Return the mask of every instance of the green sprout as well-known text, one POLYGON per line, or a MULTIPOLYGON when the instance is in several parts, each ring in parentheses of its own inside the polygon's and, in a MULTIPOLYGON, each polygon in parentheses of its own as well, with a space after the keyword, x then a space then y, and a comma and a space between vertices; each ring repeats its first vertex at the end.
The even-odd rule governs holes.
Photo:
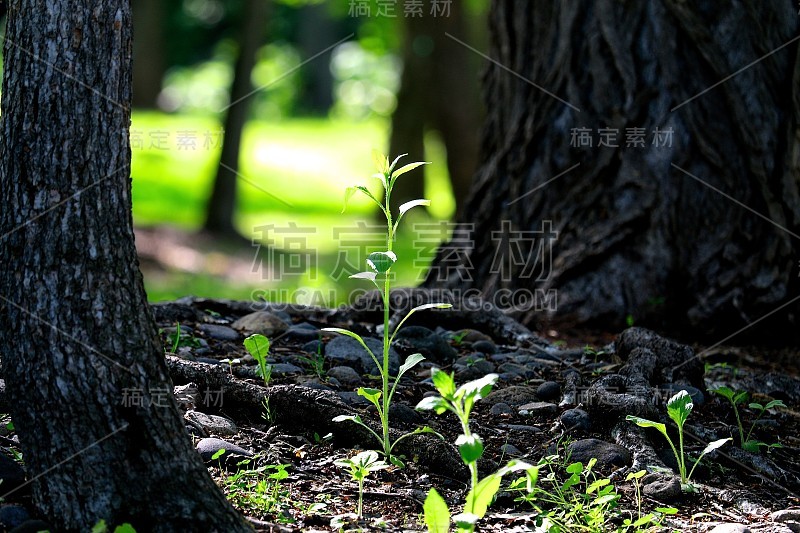
POLYGON ((386 250, 370 253, 367 259, 368 271, 357 273, 349 278, 370 280, 381 294, 384 312, 382 361, 380 360, 366 344, 360 335, 342 328, 326 328, 322 330, 345 335, 355 339, 368 353, 378 368, 382 384, 381 389, 367 388, 359 388, 357 393, 373 404, 376 408, 381 421, 382 431, 381 436, 365 424, 359 416, 340 415, 334 418, 336 422, 351 421, 364 427, 377 438, 381 445, 382 453, 395 465, 402 466, 402 461, 392 455, 392 451, 399 441, 411 435, 422 433, 435 433, 430 428, 424 427, 403 435, 392 443, 389 432, 389 408, 398 383, 403 374, 425 359, 418 353, 408 356, 395 377, 390 376, 389 363, 389 349, 398 331, 410 316, 416 312, 429 309, 440 309, 453 307, 449 304, 435 303, 421 305, 410 310, 390 334, 390 297, 391 281, 390 270, 398 259, 392 249, 399 222, 405 214, 414 207, 431 205, 429 200, 420 199, 407 202, 401 205, 396 218, 393 218, 390 201, 393 188, 398 177, 427 163, 421 162, 410 163, 395 170, 397 163, 405 154, 398 157, 390 164, 387 157, 377 152, 372 152, 378 172, 372 176, 379 179, 383 187, 382 199, 377 198, 366 186, 357 186, 348 188, 345 194, 345 208, 349 199, 357 192, 361 192, 377 205, 385 216, 387 227, 386 250))
POLYGON ((739 413, 738 405, 747 403, 750 398, 750 394, 746 391, 741 391, 737 392, 727 386, 722 386, 711 390, 711 391, 727 399, 732 405, 737 422, 740 446, 743 450, 751 452, 758 452, 761 447, 774 448, 783 447, 780 443, 769 444, 751 438, 752 433, 758 421, 768 409, 787 406, 780 400, 773 400, 764 405, 757 402, 749 402, 747 406, 757 412, 757 416, 753 421, 747 433, 744 433, 744 427, 739 413))
POLYGON ((351 458, 337 460, 333 463, 338 466, 349 470, 352 477, 358 484, 358 495, 357 514, 358 518, 362 518, 363 514, 363 488, 365 478, 372 472, 388 468, 390 465, 384 461, 379 459, 378 453, 372 450, 367 450, 359 453, 351 458))
POLYGON ((684 449, 684 435, 683 428, 686 421, 693 408, 693 404, 690 394, 685 390, 681 390, 667 401, 667 413, 669 417, 677 425, 679 441, 677 448, 668 434, 665 424, 652 421, 631 415, 626 416, 626 420, 631 421, 644 428, 651 427, 656 429, 665 437, 671 448, 678 464, 680 478, 683 490, 689 492, 694 491, 694 486, 689 483, 695 468, 704 455, 722 446, 732 438, 719 439, 708 444, 687 473, 686 460, 684 449))
POLYGON ((266 358, 268 354, 270 346, 270 342, 268 338, 260 334, 254 334, 244 339, 244 346, 250 354, 258 363, 257 375, 263 379, 265 386, 268 386, 272 372, 272 366, 266 362, 266 358))
MULTIPOLYGON (((514 471, 525 470, 528 475, 528 486, 532 487, 538 475, 538 469, 522 461, 512 460, 504 467, 480 480, 478 478, 478 462, 484 451, 483 441, 478 434, 471 432, 469 425, 469 417, 475 402, 488 395, 500 376, 496 374, 489 374, 480 379, 469 382, 456 389, 453 376, 434 367, 430 376, 440 396, 425 397, 415 408, 422 410, 434 410, 438 415, 450 411, 456 415, 461 425, 462 433, 456 441, 462 460, 468 467, 470 474, 470 490, 467 495, 463 513, 452 517, 459 532, 473 532, 477 521, 483 517, 499 489, 503 476, 514 471)), ((424 503, 424 518, 429 531, 433 533, 445 532, 449 531, 450 512, 445 501, 435 489, 431 489, 424 503)))

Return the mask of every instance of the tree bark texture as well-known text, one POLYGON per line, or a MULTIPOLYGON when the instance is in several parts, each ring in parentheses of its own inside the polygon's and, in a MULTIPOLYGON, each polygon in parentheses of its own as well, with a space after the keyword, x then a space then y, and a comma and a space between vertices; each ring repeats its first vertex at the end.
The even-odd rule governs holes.
POLYGON ((490 62, 484 81, 488 117, 483 139, 483 158, 461 221, 474 224, 475 245, 469 252, 470 264, 442 278, 436 268, 446 258, 442 248, 426 283, 481 290, 489 295, 503 288, 557 290, 556 310, 536 306, 518 313, 528 326, 555 319, 564 324, 597 324, 616 327, 631 317, 637 322, 715 336, 730 334, 776 311, 758 327, 788 338, 787 325, 798 323, 797 241, 800 237, 800 66, 797 39, 800 18, 793 1, 662 1, 522 2, 494 0, 490 15, 490 62), (549 221, 557 238, 541 239, 547 249, 533 270, 527 261, 508 261, 501 269, 502 242, 519 244, 549 221), (587 128, 594 144, 581 147, 575 136, 578 128, 587 128), (637 131, 644 132, 643 145, 630 144, 637 131), (603 129, 618 132, 613 141, 603 129))
POLYGON ((239 39, 239 51, 230 92, 230 106, 225 110, 224 135, 220 159, 206 211, 204 230, 212 234, 224 237, 239 237, 234 223, 240 150, 243 131, 248 117, 253 89, 251 78, 268 19, 268 5, 266 0, 246 0, 239 39))
POLYGON ((172 386, 138 269, 132 230, 130 183, 131 16, 128 2, 121 0, 73 1, 18 0, 11 3, 4 49, 5 68, 0 126, 0 246, 0 349, 11 415, 19 435, 36 505, 58 531, 87 531, 102 518, 112 525, 128 521, 140 531, 245 531, 249 529, 214 484, 189 439, 171 392, 172 386))

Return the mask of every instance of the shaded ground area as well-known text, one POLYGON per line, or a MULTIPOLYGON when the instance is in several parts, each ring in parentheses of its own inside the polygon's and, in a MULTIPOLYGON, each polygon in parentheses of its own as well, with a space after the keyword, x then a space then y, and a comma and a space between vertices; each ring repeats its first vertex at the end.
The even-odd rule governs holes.
MULTIPOLYGON (((664 421, 664 402, 681 388, 690 391, 696 406, 686 425, 686 448, 695 457, 712 439, 739 436, 731 405, 707 389, 723 385, 751 392, 753 401, 783 400, 788 408, 769 410, 756 424, 752 437, 784 446, 755 453, 744 452, 736 441, 707 456, 693 474, 699 493, 683 493, 670 476, 651 475, 643 480, 642 512, 672 506, 678 513, 663 518, 663 526, 686 531, 707 531, 721 523, 750 524, 751 531, 790 531, 785 510, 798 507, 800 469, 796 463, 799 428, 797 411, 800 382, 786 364, 796 359, 796 351, 719 346, 706 353, 661 338, 640 328, 630 328, 609 345, 588 347, 582 342, 554 346, 496 313, 422 313, 395 345, 399 360, 419 350, 429 359, 401 379, 391 426, 406 431, 427 423, 446 438, 437 445, 420 442, 406 449, 406 468, 379 472, 366 479, 364 520, 353 519, 357 496, 356 485, 334 461, 378 445, 350 423, 333 424, 331 415, 356 413, 375 422, 374 410, 354 392, 358 386, 378 386, 368 360, 342 338, 323 336, 319 329, 328 325, 344 326, 374 338, 379 314, 370 308, 329 310, 195 299, 155 307, 165 342, 178 347, 169 364, 176 384, 192 382, 197 392, 195 409, 233 422, 237 428, 214 433, 214 423, 194 422, 189 426, 197 443, 214 436, 245 449, 250 463, 238 466, 236 460, 208 460, 214 475, 240 509, 252 518, 289 530, 336 529, 342 524, 365 528, 424 530, 420 517, 427 490, 435 486, 456 509, 463 501, 467 487, 457 452, 451 445, 460 432, 456 418, 412 410, 419 400, 434 390, 429 378, 431 365, 454 372, 459 384, 495 371, 501 377, 492 394, 476 405, 471 428, 483 437, 488 447, 480 468, 486 474, 515 456, 535 464, 551 456, 542 471, 563 482, 567 464, 597 458, 596 477, 609 479, 619 497, 612 507, 602 510, 603 524, 586 530, 615 530, 625 518, 638 516, 634 484, 625 478, 630 471, 676 466, 663 437, 623 421, 627 413, 664 421), (255 374, 257 366, 241 345, 245 335, 259 330, 273 339, 270 357, 272 376, 267 389, 255 374), (255 502, 244 495, 258 485, 243 482, 255 466, 263 468, 264 485, 272 495, 255 502), (275 481, 277 465, 285 465, 286 479, 275 481), (214 392, 220 394, 221 405, 213 405, 214 392), (177 322, 181 324, 180 340, 176 343, 177 322)), ((544 515, 518 492, 503 490, 482 524, 482 530, 534 530, 544 515)), ((746 432, 755 418, 755 412, 745 406, 740 409, 746 432)), ((582 510, 565 522, 566 531, 579 528, 582 510)), ((546 512, 558 509, 544 501, 532 502, 546 512)), ((397 309, 412 300, 397 292, 397 309)), ((586 484, 576 487, 577 498, 584 502, 586 484)))

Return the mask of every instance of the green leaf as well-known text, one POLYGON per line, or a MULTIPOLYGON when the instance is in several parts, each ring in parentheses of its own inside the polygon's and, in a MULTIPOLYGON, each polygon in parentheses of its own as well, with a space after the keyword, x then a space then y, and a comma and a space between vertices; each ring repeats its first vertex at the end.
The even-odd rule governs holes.
POLYGON ((485 397, 490 393, 492 388, 499 378, 499 375, 492 373, 485 376, 479 379, 471 381, 462 385, 454 394, 454 398, 469 398, 475 401, 479 400, 485 397))
MULTIPOLYGON (((389 167, 388 167, 387 171, 391 174, 400 159, 408 155, 407 152, 406 154, 402 154, 396 157, 389 167)), ((387 164, 388 162, 388 157, 387 159, 387 164)))
POLYGON ((714 393, 719 395, 733 402, 734 392, 732 389, 726 386, 722 386, 714 389, 709 389, 714 393))
POLYGON ((431 203, 430 200, 422 199, 416 199, 418 200, 413 200, 400 205, 399 210, 399 215, 401 216, 405 214, 409 210, 415 207, 420 206, 430 206, 431 203))
POLYGON ((639 470, 641 471, 633 472, 629 473, 626 477, 626 481, 630 481, 634 479, 639 479, 646 475, 647 471, 645 470, 639 470))
POLYGON ((447 505, 445 501, 433 487, 429 492, 423 505, 424 516, 424 520, 429 532, 430 533, 448 533, 450 524, 450 513, 447 505))
POLYGON ((760 411, 764 411, 765 409, 763 405, 759 403, 755 402, 751 402, 753 403, 749 403, 748 408, 753 409, 760 411))
POLYGON ((260 363, 261 361, 265 360, 270 348, 270 340, 263 335, 259 334, 254 334, 244 339, 244 346, 253 358, 260 363))
POLYGON ((397 257, 395 253, 391 251, 384 252, 374 252, 370 254, 367 259, 367 263, 376 273, 386 273, 393 265, 397 261, 397 257))
POLYGON ((565 468, 565 471, 570 474, 579 474, 583 472, 583 464, 580 462, 573 462, 565 468))
POLYGON ((678 510, 677 508, 671 507, 656 507, 655 510, 663 514, 668 515, 672 515, 677 514, 678 510))
POLYGON ((357 189, 354 185, 353 187, 346 187, 345 192, 341 214, 346 211, 349 201, 355 193, 357 189))
POLYGON ((733 396, 733 400, 732 398, 733 403, 737 405, 746 402, 749 398, 749 393, 746 391, 741 391, 733 396))
POLYGON ((357 394, 363 397, 375 405, 380 409, 380 401, 379 401, 382 391, 378 389, 361 387, 357 389, 357 394))
POLYGON ((380 365, 377 358, 370 348, 366 344, 361 336, 355 333, 345 329, 333 327, 323 328, 322 327, 321 331, 336 333, 341 334, 348 336, 357 340, 372 358, 376 365, 380 370, 380 365))
POLYGON ((416 353, 407 357, 404 363, 400 367, 397 376, 397 380, 405 373, 419 363, 426 359, 421 354, 416 353))
POLYGON ((114 529, 114 533, 136 533, 136 529, 129 523, 126 522, 118 526, 114 529))
POLYGON ((418 410, 432 410, 440 415, 450 409, 450 405, 444 398, 437 396, 430 396, 422 399, 415 407, 418 410))
POLYGON ((396 180, 399 176, 417 168, 423 165, 430 164, 429 162, 414 162, 416 163, 411 163, 404 166, 398 169, 392 173, 392 181, 396 180))
POLYGON ((774 408, 780 407, 781 408, 785 408, 787 407, 782 400, 772 400, 766 404, 765 409, 768 410, 774 408))
POLYGON ((704 449, 700 456, 701 457, 710 452, 714 450, 719 448, 728 442, 732 440, 731 438, 723 438, 725 439, 720 439, 712 442, 707 445, 704 449))
POLYGON ((388 158, 379 151, 373 148, 372 155, 374 164, 377 171, 383 174, 387 173, 389 165, 388 158))
POLYGON ((651 427, 656 429, 666 437, 667 436, 667 432, 665 424, 652 421, 642 418, 631 415, 627 415, 625 420, 633 422, 639 426, 645 428, 651 427))
POLYGON ((463 434, 458 436, 455 443, 459 450, 461 457, 465 464, 473 463, 479 460, 483 453, 484 449, 483 443, 479 435, 473 433, 472 435, 468 436, 463 434))
POLYGON ((211 460, 216 460, 220 458, 225 452, 226 454, 226 450, 227 449, 221 448, 212 455, 211 460))
POLYGON ((610 493, 612 494, 607 494, 599 497, 594 500, 593 505, 598 506, 604 505, 613 501, 617 500, 620 496, 615 493, 610 493))
POLYGON ((422 305, 412 308, 400 322, 394 330, 390 338, 390 345, 393 341, 395 336, 400 329, 408 318, 413 314, 418 311, 430 309, 440 309, 451 308, 453 304, 439 303, 431 303, 422 305))
POLYGON ((502 477, 495 474, 490 474, 479 482, 467 495, 466 502, 464 509, 467 513, 472 514, 479 518, 483 517, 497 492, 499 490, 502 477))
POLYGON ((452 399, 456 389, 454 379, 452 375, 439 369, 434 366, 431 370, 431 379, 438 392, 446 399, 452 399))
POLYGON ((363 424, 362 419, 361 421, 360 416, 356 415, 338 415, 331 420, 334 422, 340 422, 351 421, 356 423, 363 424))
POLYGON ((609 484, 610 480, 606 478, 602 478, 595 481, 588 486, 586 490, 586 494, 590 494, 596 491, 600 488, 605 486, 609 484))
POLYGON ((677 424, 679 428, 682 428, 693 408, 693 403, 690 395, 686 390, 681 390, 667 401, 667 415, 677 424))
POLYGON ((374 282, 377 276, 375 272, 370 272, 364 271, 366 272, 360 272, 349 276, 350 279, 366 279, 374 282))

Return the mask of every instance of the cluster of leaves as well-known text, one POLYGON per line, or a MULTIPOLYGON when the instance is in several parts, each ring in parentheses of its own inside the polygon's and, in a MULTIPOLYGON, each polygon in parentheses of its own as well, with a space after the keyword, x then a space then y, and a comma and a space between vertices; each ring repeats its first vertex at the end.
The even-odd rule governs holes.
POLYGON ((723 386, 711 390, 715 393, 728 400, 732 405, 737 422, 740 446, 743 450, 751 452, 758 452, 762 447, 771 448, 783 447, 780 443, 774 443, 770 444, 751 438, 754 429, 757 423, 766 412, 771 409, 780 407, 784 408, 787 406, 780 400, 773 400, 764 405, 757 402, 749 402, 750 398, 749 392, 745 391, 735 391, 727 386, 723 386), (738 406, 746 403, 749 408, 756 412, 756 416, 750 426, 749 430, 745 433, 738 406))
POLYGON ((629 474, 625 481, 633 481, 636 488, 637 514, 625 517, 618 509, 620 496, 610 479, 598 475, 593 471, 597 459, 592 459, 585 465, 580 462, 567 463, 555 454, 541 459, 536 467, 539 473, 538 484, 531 488, 527 477, 517 479, 510 484, 509 491, 522 493, 516 501, 528 503, 536 510, 538 530, 554 533, 577 531, 616 531, 620 533, 648 531, 660 526, 664 516, 678 512, 673 508, 658 508, 652 513, 642 514, 638 481, 646 472, 642 471, 629 474))
MULTIPOLYGON (((484 445, 480 436, 470 430, 469 417, 475 402, 488 395, 498 378, 498 374, 490 374, 480 379, 469 382, 457 388, 453 376, 433 367, 431 378, 440 396, 431 396, 423 399, 416 407, 421 410, 432 410, 440 415, 448 411, 456 415, 461 425, 462 432, 457 439, 456 444, 463 462, 467 465, 470 473, 470 487, 462 513, 452 517, 459 532, 474 532, 477 521, 483 518, 499 489, 503 476, 516 471, 526 471, 526 483, 530 489, 536 482, 537 470, 530 465, 521 461, 512 460, 505 466, 480 480, 478 478, 478 462, 484 451, 484 445)), ((433 533, 446 533, 450 529, 451 513, 444 499, 434 488, 430 490, 424 504, 424 518, 429 531, 433 533)))
POLYGON ((678 435, 678 444, 677 448, 669 435, 665 424, 634 416, 629 414, 626 419, 635 423, 641 427, 656 429, 664 436, 673 452, 677 462, 682 486, 685 491, 694 491, 695 487, 689 483, 694 470, 704 455, 722 446, 732 438, 719 439, 708 444, 689 470, 687 472, 687 459, 684 449, 684 425, 694 406, 691 396, 686 390, 681 390, 667 401, 667 416, 677 425, 678 435))
POLYGON ((358 486, 357 518, 363 517, 363 493, 364 481, 370 473, 388 468, 391 466, 384 461, 379 459, 378 452, 371 450, 363 451, 352 457, 335 461, 336 465, 348 470, 353 480, 357 482, 358 486))

